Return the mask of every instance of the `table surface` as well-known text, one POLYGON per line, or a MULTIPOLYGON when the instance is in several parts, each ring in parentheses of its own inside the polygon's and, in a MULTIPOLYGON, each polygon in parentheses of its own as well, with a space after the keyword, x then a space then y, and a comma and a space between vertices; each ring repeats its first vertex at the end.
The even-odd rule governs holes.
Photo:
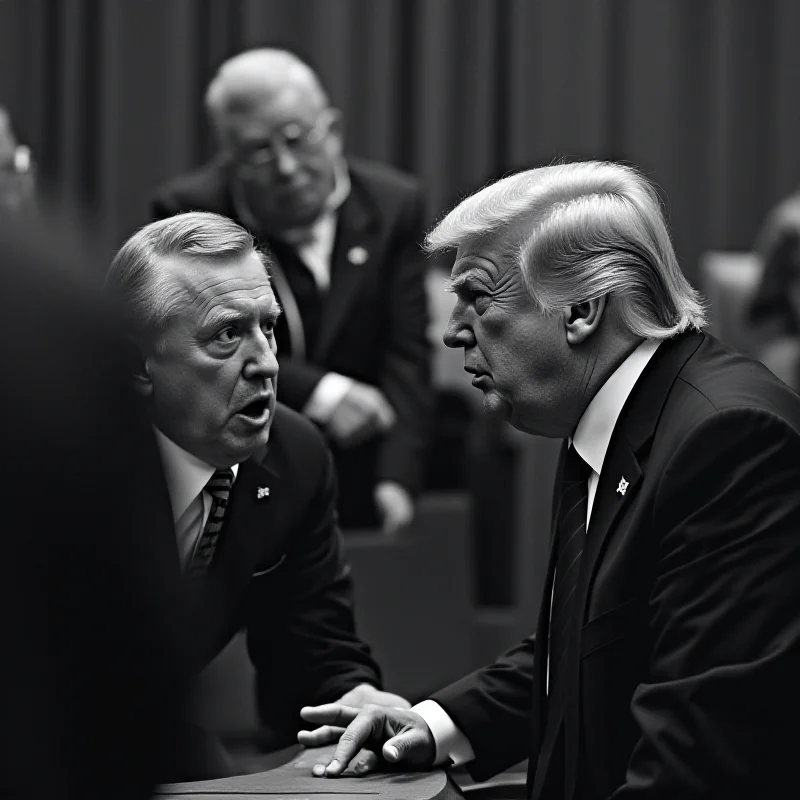
POLYGON ((328 762, 334 750, 332 745, 324 748, 306 749, 293 747, 275 754, 274 760, 278 765, 266 771, 221 779, 162 785, 156 792, 154 800, 223 800, 227 798, 249 798, 269 797, 273 800, 345 800, 350 797, 360 800, 456 800, 462 796, 457 787, 444 771, 437 769, 421 772, 404 772, 378 773, 356 778, 349 769, 337 779, 314 778, 311 771, 314 764, 328 762))

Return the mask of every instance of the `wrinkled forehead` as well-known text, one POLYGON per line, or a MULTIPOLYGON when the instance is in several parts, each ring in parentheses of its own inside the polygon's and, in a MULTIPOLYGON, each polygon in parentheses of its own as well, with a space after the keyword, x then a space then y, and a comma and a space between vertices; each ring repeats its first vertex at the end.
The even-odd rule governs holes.
POLYGON ((510 270, 518 271, 518 261, 522 246, 527 238, 528 227, 518 225, 506 225, 494 231, 467 237, 458 244, 451 272, 451 279, 456 280, 474 273, 484 273, 495 279, 499 279, 510 270))
POLYGON ((164 271, 175 298, 179 299, 184 316, 199 319, 208 314, 212 309, 224 306, 256 309, 270 307, 277 303, 265 265, 256 252, 227 260, 218 260, 182 257, 175 257, 165 261, 164 271))

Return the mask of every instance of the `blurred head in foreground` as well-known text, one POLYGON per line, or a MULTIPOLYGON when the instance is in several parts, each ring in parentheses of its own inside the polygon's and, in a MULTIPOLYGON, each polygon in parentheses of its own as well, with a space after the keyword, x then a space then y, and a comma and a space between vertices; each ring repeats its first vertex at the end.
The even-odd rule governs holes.
POLYGON ((13 227, 0 216, 0 260, 4 277, 3 312, 0 316, 0 373, 3 377, 0 441, 3 461, 0 495, 3 510, 0 598, 4 677, 0 692, 0 796, 33 798, 148 797, 170 753, 172 730, 182 714, 178 605, 162 548, 172 534, 167 500, 150 427, 129 388, 109 315, 90 284, 92 255, 53 218, 17 220, 13 227))

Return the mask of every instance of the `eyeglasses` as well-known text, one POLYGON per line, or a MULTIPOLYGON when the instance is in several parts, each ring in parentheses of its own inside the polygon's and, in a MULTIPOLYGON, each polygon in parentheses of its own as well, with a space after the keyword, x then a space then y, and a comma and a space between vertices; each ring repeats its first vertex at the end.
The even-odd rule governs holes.
POLYGON ((232 154, 232 160, 236 163, 237 172, 244 176, 262 170, 271 168, 276 162, 281 151, 286 151, 297 157, 304 155, 316 148, 326 137, 335 118, 335 110, 326 108, 311 127, 292 122, 275 131, 253 148, 232 154))

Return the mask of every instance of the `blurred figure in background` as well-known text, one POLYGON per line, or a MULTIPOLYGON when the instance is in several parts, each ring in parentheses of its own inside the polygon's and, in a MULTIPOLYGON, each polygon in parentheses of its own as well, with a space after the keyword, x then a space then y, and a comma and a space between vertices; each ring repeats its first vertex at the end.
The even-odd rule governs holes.
POLYGON ((0 316, 0 372, 3 382, 0 441, 4 464, 0 484, 2 555, 0 562, 0 626, 3 648, 0 693, 0 795, 4 798, 147 798, 172 757, 173 736, 183 717, 182 618, 175 587, 165 572, 164 546, 172 532, 169 506, 152 431, 130 388, 109 317, 81 274, 91 275, 91 257, 81 258, 82 244, 56 228, 53 219, 15 217, 13 226, 0 215, 0 261, 3 273, 3 310, 0 316))
POLYGON ((760 338, 764 340, 756 356, 775 374, 796 391, 800 390, 800 189, 770 211, 756 239, 754 250, 763 260, 764 268, 761 281, 750 309, 750 319, 759 329, 760 338))
POLYGON ((36 188, 35 181, 35 171, 29 148, 18 143, 7 111, 0 105, 0 213, 30 209, 34 206, 36 188))
POLYGON ((414 514, 414 499, 420 488, 432 406, 424 263, 420 247, 424 225, 424 201, 416 180, 387 166, 344 156, 341 113, 331 105, 315 73, 294 55, 281 50, 261 49, 242 53, 223 64, 207 90, 206 107, 221 147, 218 156, 199 170, 171 181, 157 192, 151 208, 156 219, 191 210, 208 210, 234 218, 274 253, 273 285, 284 312, 276 330, 281 373, 280 400, 318 423, 330 440, 340 480, 340 519, 343 527, 373 527, 381 522, 388 531, 409 523, 414 514))

